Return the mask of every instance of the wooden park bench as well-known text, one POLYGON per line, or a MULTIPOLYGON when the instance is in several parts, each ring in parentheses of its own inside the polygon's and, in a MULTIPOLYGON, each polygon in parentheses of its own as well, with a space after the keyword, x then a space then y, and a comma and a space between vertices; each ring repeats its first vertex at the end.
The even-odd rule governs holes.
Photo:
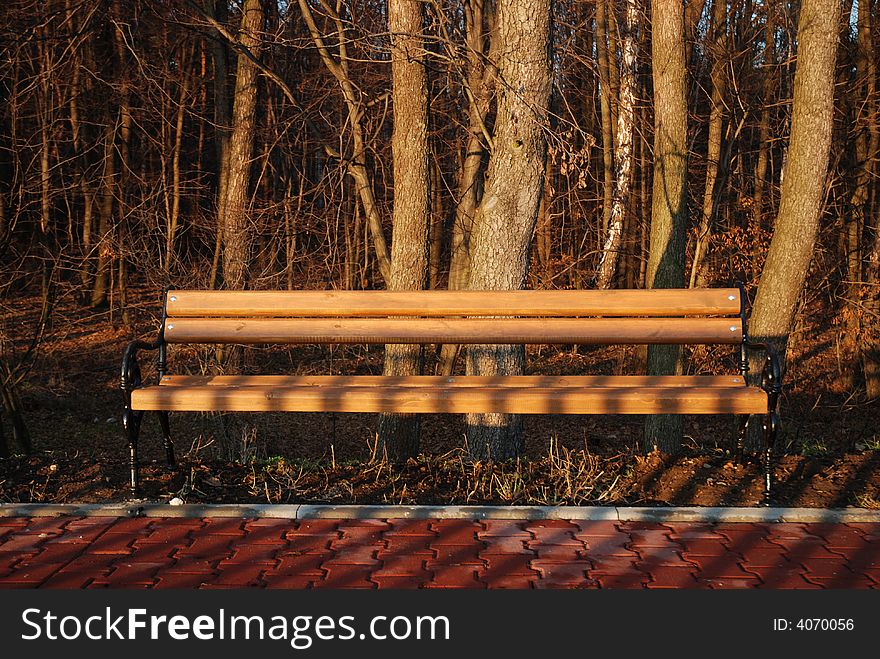
POLYGON ((741 414, 736 453, 739 461, 750 415, 761 415, 765 441, 764 454, 765 497, 770 497, 772 450, 779 422, 777 408, 781 387, 780 364, 771 346, 749 342, 746 326, 744 294, 737 288, 700 289, 520 291, 230 291, 168 290, 158 338, 152 342, 135 341, 126 348, 122 369, 122 387, 125 397, 124 426, 130 450, 131 492, 138 496, 138 436, 144 412, 158 411, 169 465, 174 459, 168 412, 345 412, 567 414, 741 414), (574 376, 354 376, 240 375, 194 376, 168 373, 168 344, 402 344, 728 344, 740 347, 737 375, 639 376, 578 375, 574 376), (149 385, 142 381, 136 355, 142 349, 158 349, 158 381, 149 385), (759 386, 747 384, 749 348, 765 351, 766 360, 759 386))

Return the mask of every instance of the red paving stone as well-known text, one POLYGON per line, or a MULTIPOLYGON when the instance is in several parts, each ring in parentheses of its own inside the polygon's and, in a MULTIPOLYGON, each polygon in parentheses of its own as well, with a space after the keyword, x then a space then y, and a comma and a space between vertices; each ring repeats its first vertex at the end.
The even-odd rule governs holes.
POLYGON ((582 560, 584 552, 585 551, 583 545, 576 545, 560 544, 562 545, 537 543, 529 543, 529 549, 536 553, 538 560, 560 562, 577 561, 582 560))
POLYGON ((535 551, 526 546, 530 536, 527 534, 516 536, 481 536, 486 546, 481 552, 481 556, 494 555, 521 554, 535 557, 535 551))
POLYGON ((518 575, 514 574, 508 575, 501 575, 490 577, 484 576, 483 579, 489 589, 529 589, 535 587, 537 580, 537 573, 531 578, 526 575, 518 575))
POLYGON ((399 536, 415 536, 436 537, 437 533, 430 529, 431 520, 392 519, 386 520, 391 528, 383 533, 386 539, 399 536))
POLYGON ((572 532, 576 538, 581 539, 602 536, 607 536, 616 537, 621 533, 616 522, 608 521, 591 521, 578 521, 574 523, 579 529, 572 532))
POLYGON ((880 524, 631 523, 554 520, 359 520, 325 519, 307 520, 208 518, 46 518, 0 518, 0 588, 397 588, 505 588, 528 589, 563 588, 862 588, 880 589, 880 524))
POLYGON ((280 552, 278 556, 278 563, 272 570, 268 571, 273 574, 289 576, 298 575, 304 575, 321 577, 322 573, 321 566, 325 560, 326 554, 295 554, 291 553, 287 554, 280 552))
POLYGON ((726 544, 722 542, 719 535, 719 540, 702 538, 688 539, 679 540, 678 542, 682 548, 682 553, 694 556, 725 556, 730 550, 726 544))
POLYGON ((689 568, 685 567, 670 567, 666 569, 658 570, 651 574, 652 580, 646 584, 648 589, 679 589, 706 588, 707 586, 696 579, 693 567, 689 568))
POLYGON ((429 561, 430 564, 441 565, 461 565, 466 564, 483 565, 484 561, 480 556, 483 546, 478 544, 473 544, 469 545, 440 545, 434 550, 435 554, 429 561))
POLYGON ((335 565, 325 568, 327 573, 324 578, 314 582, 313 587, 338 588, 377 588, 376 584, 370 581, 370 576, 374 568, 361 565, 347 565, 335 565))
POLYGON ((649 576, 642 572, 633 571, 623 574, 600 574, 594 575, 600 587, 604 589, 634 589, 644 588, 649 580, 649 576))
POLYGON ((322 563, 324 567, 335 565, 360 566, 378 568, 381 562, 376 558, 378 547, 373 545, 366 545, 362 546, 354 545, 349 545, 337 550, 322 563))
POLYGON ((452 519, 448 520, 439 520, 431 523, 431 529, 439 534, 430 541, 434 546, 449 545, 464 545, 478 542, 477 533, 482 531, 483 527, 477 522, 467 520, 452 519))
POLYGON ((377 585, 379 589, 390 589, 401 590, 418 589, 428 582, 430 578, 426 578, 403 576, 377 576, 375 573, 371 578, 377 585))
POLYGON ((630 546, 629 536, 622 533, 618 533, 617 537, 597 537, 591 538, 586 541, 588 555, 607 556, 636 557, 636 552, 630 546))
POLYGON ((373 573, 373 577, 425 577, 429 579, 430 575, 426 569, 426 564, 425 557, 416 555, 412 556, 399 555, 388 557, 382 560, 382 566, 373 573))
POLYGON ((499 578, 506 575, 538 576, 534 568, 532 559, 521 555, 512 554, 507 556, 494 555, 487 557, 485 567, 482 572, 483 576, 489 578, 499 578))
POLYGON ((485 530, 478 532, 478 537, 482 539, 496 537, 515 537, 523 539, 530 539, 533 537, 531 533, 525 530, 524 523, 513 520, 483 520, 481 523, 485 530))
MULTIPOLYGON (((760 580, 749 578, 698 578, 699 583, 712 589, 750 589, 757 588, 761 586, 760 580)), ((775 588, 796 588, 799 586, 793 585, 789 586, 769 586, 775 588)))
POLYGON ((472 565, 439 565, 432 569, 433 577, 431 581, 424 586, 427 588, 449 588, 460 589, 464 588, 477 589, 486 589, 486 584, 478 581, 478 566, 472 565))
POLYGON ((562 587, 575 587, 581 585, 592 584, 594 580, 587 578, 587 572, 593 565, 589 562, 584 561, 561 563, 556 563, 541 561, 533 561, 532 566, 537 570, 540 575, 542 582, 562 587))

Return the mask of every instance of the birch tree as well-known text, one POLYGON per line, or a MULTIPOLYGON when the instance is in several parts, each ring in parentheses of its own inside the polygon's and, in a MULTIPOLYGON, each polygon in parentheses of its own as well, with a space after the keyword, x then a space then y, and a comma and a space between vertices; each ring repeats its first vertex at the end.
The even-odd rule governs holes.
POLYGON ((638 34, 640 18, 639 0, 626 0, 626 15, 622 33, 622 58, 619 87, 620 91, 615 150, 614 154, 615 166, 615 179, 612 208, 602 252, 596 275, 596 287, 600 289, 610 288, 616 273, 632 179, 635 155, 633 148, 634 118, 636 82, 636 67, 638 52, 638 34))

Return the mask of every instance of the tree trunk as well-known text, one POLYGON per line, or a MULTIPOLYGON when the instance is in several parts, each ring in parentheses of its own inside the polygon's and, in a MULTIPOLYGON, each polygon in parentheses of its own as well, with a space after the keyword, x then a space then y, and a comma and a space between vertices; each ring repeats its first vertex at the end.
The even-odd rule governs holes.
MULTIPOLYGON (((229 134, 231 121, 227 86, 228 82, 229 56, 226 41, 218 36, 212 40, 213 84, 213 101, 216 167, 217 171, 217 197, 216 210, 217 216, 214 252, 210 275, 210 288, 216 288, 219 282, 219 265, 222 252, 224 219, 223 213, 225 205, 228 168, 228 156, 229 134)), ((226 22, 228 10, 226 0, 205 0, 206 9, 212 17, 222 24, 226 22)))
POLYGON ((801 5, 798 29, 798 51, 794 85, 789 153, 774 233, 750 319, 750 332, 755 341, 768 340, 776 345, 784 356, 796 309, 812 256, 822 209, 833 122, 833 97, 835 65, 839 28, 840 4, 838 0, 804 0, 801 5))
POLYGON ((773 101, 776 78, 776 50, 775 46, 776 14, 772 5, 768 3, 766 7, 767 16, 766 20, 763 71, 762 102, 761 116, 759 127, 759 153, 755 169, 754 182, 754 212, 755 224, 758 229, 763 227, 765 196, 768 186, 768 176, 770 148, 769 138, 770 133, 771 106, 773 101))
MULTIPOLYGON (((119 155, 119 166, 116 178, 117 218, 115 235, 117 248, 111 253, 118 259, 117 272, 118 303, 122 322, 126 327, 130 327, 130 320, 127 302, 127 251, 129 247, 127 240, 128 206, 127 202, 128 182, 130 167, 130 148, 133 117, 130 95, 131 82, 128 67, 128 48, 122 26, 131 20, 121 0, 115 0, 112 10, 115 18, 114 41, 119 70, 119 137, 117 148, 119 155)), ((110 267, 114 266, 111 259, 110 267)))
MULTIPOLYGON (((646 288, 675 288, 684 286, 685 268, 685 247, 687 216, 687 114, 685 53, 683 36, 684 16, 681 0, 652 0, 652 50, 654 93, 654 169, 650 245, 646 276, 646 288)), ((680 447, 682 435, 681 415, 654 415, 646 419, 643 447, 646 452, 658 449, 667 453, 676 452, 680 447)), ((681 346, 651 345, 648 349, 648 375, 681 374, 681 346)))
POLYGON ((431 176, 429 195, 431 202, 431 216, 429 232, 429 267, 428 288, 433 289, 439 288, 442 263, 442 253, 444 232, 443 231, 446 214, 444 199, 440 191, 443 190, 443 174, 435 152, 433 156, 433 165, 430 166, 431 176))
POLYGON ((115 155, 115 126, 110 122, 105 130, 105 137, 100 199, 98 206, 98 229, 95 249, 97 253, 94 277, 92 283, 90 306, 94 308, 103 305, 107 299, 108 280, 112 250, 112 234, 113 206, 116 176, 115 155))
MULTIPOLYGON (((872 226, 873 244, 865 265, 864 309, 863 314, 866 320, 859 348, 866 387, 866 395, 869 400, 880 398, 880 215, 877 208, 880 189, 875 185, 873 198, 868 194, 863 215, 872 226)), ((867 128, 867 147, 863 174, 868 181, 876 179, 880 152, 880 118, 878 112, 876 60, 870 55, 874 53, 873 29, 876 12, 872 17, 869 0, 862 0, 866 5, 866 15, 861 23, 862 4, 860 2, 860 48, 867 55, 865 65, 865 108, 867 128)))
POLYGON ((597 288, 604 289, 610 288, 616 273, 623 233, 625 215, 630 192, 634 160, 633 144, 636 71, 640 12, 637 0, 627 0, 625 29, 622 38, 622 49, 623 59, 620 78, 620 95, 615 152, 615 182, 611 216, 597 272, 596 283, 597 288))
MULTIPOLYGON (((541 197, 546 151, 544 131, 547 118, 550 88, 550 72, 548 56, 550 0, 507 0, 499 3, 498 18, 500 44, 498 62, 500 78, 504 83, 499 89, 493 153, 489 164, 487 187, 474 224, 472 239, 472 266, 469 288, 480 290, 500 290, 521 289, 525 283, 529 261, 529 250, 541 197)), ((473 457, 503 459, 518 455, 522 449, 521 421, 515 416, 497 414, 467 416, 469 452, 473 457)), ((523 346, 483 346, 471 346, 467 352, 467 373, 473 375, 512 375, 522 373, 524 362, 523 346)))
MULTIPOLYGON (((226 198, 222 200, 223 234, 222 275, 224 288, 236 290, 246 288, 251 255, 252 232, 248 204, 248 194, 250 183, 251 163, 255 132, 255 114, 258 91, 258 70, 254 63, 242 53, 238 55, 236 81, 233 106, 232 129, 228 145, 226 185, 226 198)), ((256 57, 260 56, 264 15, 261 0, 245 0, 242 12, 239 42, 256 57)))
POLYGON ((600 83, 600 105, 602 132, 603 192, 602 234, 606 233, 610 224, 613 199, 614 180, 613 173, 613 147, 614 141, 613 130, 611 77, 609 61, 607 32, 608 26, 606 17, 605 0, 596 0, 596 45, 600 83))
MULTIPOLYGON (((393 134, 392 138, 394 193, 391 275, 388 290, 418 290, 424 288, 428 272, 428 251, 430 204, 429 194, 428 95, 424 47, 422 35, 423 13, 420 0, 389 0, 393 97, 393 134)), ((383 414, 379 422, 379 447, 397 460, 418 454, 419 415, 383 414)), ((395 344, 385 346, 384 376, 420 375, 423 364, 423 346, 395 344)))
POLYGON ((727 4, 726 0, 714 0, 712 16, 712 55, 710 108, 706 164, 706 174, 701 217, 695 247, 695 252, 690 274, 689 287, 693 288, 697 284, 698 275, 702 276, 703 260, 708 249, 716 198, 721 151, 722 133, 724 114, 724 100, 726 72, 726 20, 727 4))
POLYGON ((846 329, 844 333, 845 359, 845 383, 851 387, 855 384, 859 364, 865 362, 861 352, 863 325, 871 322, 872 318, 864 313, 867 289, 864 283, 865 274, 863 267, 863 237, 865 228, 870 222, 868 211, 871 183, 874 175, 873 166, 877 149, 875 120, 876 66, 874 59, 871 7, 869 0, 861 0, 858 5, 858 44, 856 52, 856 79, 852 89, 852 105, 856 108, 855 169, 854 183, 850 199, 850 209, 846 218, 848 294, 847 298, 846 329))
POLYGON ((685 10, 685 32, 684 36, 685 44, 685 59, 686 67, 691 66, 694 41, 697 27, 706 4, 706 0, 687 0, 685 10))
POLYGON ((179 222, 181 195, 181 155, 188 85, 189 80, 185 68, 181 77, 179 98, 175 126, 175 134, 172 158, 172 196, 171 211, 167 228, 166 241, 165 270, 170 273, 176 258, 176 238, 179 222))
MULTIPOLYGON (((476 210, 483 196, 483 160, 486 153, 486 144, 490 141, 486 124, 492 98, 496 73, 495 64, 497 57, 498 37, 483 25, 493 25, 495 16, 486 16, 487 9, 483 0, 470 0, 464 4, 465 25, 468 59, 467 78, 465 82, 468 99, 468 133, 462 165, 458 181, 458 197, 452 233, 448 289, 455 290, 467 288, 471 267, 471 237, 476 210), (489 64, 484 54, 488 51, 489 64)), ((443 344, 437 366, 437 374, 448 376, 452 374, 460 347, 455 344, 443 344)))

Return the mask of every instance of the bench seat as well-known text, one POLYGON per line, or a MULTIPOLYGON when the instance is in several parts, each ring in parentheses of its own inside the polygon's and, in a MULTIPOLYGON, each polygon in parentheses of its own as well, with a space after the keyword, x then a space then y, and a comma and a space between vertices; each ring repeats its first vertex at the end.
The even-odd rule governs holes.
POLYGON ((752 414, 767 411, 767 393, 759 387, 746 386, 742 376, 466 376, 443 377, 427 376, 170 376, 162 377, 160 384, 137 389, 132 392, 132 409, 148 411, 327 412, 349 412, 565 414, 644 414, 667 413, 707 414, 752 414))

